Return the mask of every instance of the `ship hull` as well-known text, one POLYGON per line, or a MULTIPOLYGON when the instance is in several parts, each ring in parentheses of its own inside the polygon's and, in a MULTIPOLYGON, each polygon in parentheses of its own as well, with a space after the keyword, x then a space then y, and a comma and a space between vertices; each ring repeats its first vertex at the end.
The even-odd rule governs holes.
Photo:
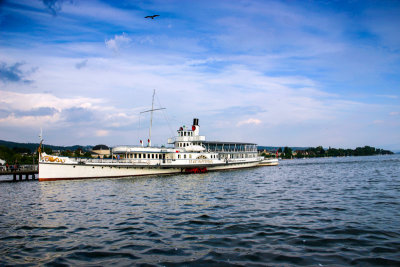
POLYGON ((261 161, 259 164, 259 166, 277 166, 279 163, 278 159, 268 159, 261 161))
POLYGON ((47 181, 66 180, 83 179, 116 178, 155 175, 162 175, 186 173, 193 173, 211 171, 218 171, 257 167, 260 161, 253 161, 251 162, 243 162, 222 164, 206 165, 165 166, 158 165, 154 166, 140 166, 129 164, 102 165, 53 163, 39 163, 39 181, 47 181))

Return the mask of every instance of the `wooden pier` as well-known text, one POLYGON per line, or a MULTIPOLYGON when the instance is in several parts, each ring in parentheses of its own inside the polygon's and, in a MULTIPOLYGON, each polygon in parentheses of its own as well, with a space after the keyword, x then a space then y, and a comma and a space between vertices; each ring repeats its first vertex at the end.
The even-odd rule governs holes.
MULTIPOLYGON (((18 181, 37 180, 38 170, 38 166, 36 165, 32 165, 34 166, 25 166, 21 168, 17 169, 7 169, 9 170, 4 169, 0 169, 0 176, 8 175, 12 175, 13 176, 13 180, 11 181, 15 182, 18 181), (30 177, 31 179, 28 178, 30 177)), ((6 181, 6 182, 11 180, 2 180, 3 182, 6 181)))

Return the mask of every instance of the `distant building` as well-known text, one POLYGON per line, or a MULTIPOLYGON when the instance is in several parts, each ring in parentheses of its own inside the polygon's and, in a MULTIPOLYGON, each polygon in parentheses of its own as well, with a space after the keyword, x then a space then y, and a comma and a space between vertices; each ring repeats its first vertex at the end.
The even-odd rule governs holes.
POLYGON ((110 148, 108 146, 101 144, 93 147, 91 152, 91 156, 95 158, 99 158, 109 157, 110 155, 110 148))

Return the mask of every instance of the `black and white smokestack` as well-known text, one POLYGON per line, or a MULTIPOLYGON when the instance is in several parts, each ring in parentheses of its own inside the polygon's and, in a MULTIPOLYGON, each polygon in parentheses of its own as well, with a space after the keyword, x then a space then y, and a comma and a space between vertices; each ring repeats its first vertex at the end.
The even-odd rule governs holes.
POLYGON ((194 118, 193 121, 193 125, 196 126, 200 126, 198 125, 199 119, 198 118, 194 118))

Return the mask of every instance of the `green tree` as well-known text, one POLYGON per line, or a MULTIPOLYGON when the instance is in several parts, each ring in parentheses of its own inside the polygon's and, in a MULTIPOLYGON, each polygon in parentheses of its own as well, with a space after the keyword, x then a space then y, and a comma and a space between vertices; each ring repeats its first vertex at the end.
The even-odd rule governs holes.
POLYGON ((43 151, 47 154, 51 155, 53 152, 51 148, 49 147, 44 146, 43 151))
POLYGON ((86 151, 83 156, 83 157, 87 158, 91 158, 91 153, 87 151, 86 151))
POLYGON ((283 158, 288 159, 292 158, 293 157, 292 153, 292 149, 288 147, 284 147, 283 153, 283 155, 284 153, 283 158))

